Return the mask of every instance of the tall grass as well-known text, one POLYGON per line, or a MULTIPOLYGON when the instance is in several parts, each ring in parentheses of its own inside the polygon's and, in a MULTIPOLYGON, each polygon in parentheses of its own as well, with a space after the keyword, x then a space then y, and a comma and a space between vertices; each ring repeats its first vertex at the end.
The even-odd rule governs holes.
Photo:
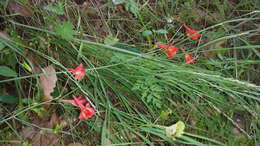
MULTIPOLYGON (((20 73, 18 77, 0 81, 1 84, 16 81, 16 89, 22 101, 25 97, 31 96, 33 103, 20 104, 15 110, 0 118, 0 124, 6 123, 18 139, 22 140, 17 130, 9 122, 13 120, 18 121, 23 125, 28 125, 41 128, 23 119, 23 114, 29 113, 34 109, 50 103, 55 105, 55 109, 63 111, 67 115, 73 115, 72 109, 56 102, 61 99, 70 97, 75 94, 84 94, 91 102, 97 113, 93 120, 81 121, 84 125, 79 128, 71 124, 69 130, 61 132, 63 136, 69 135, 83 143, 91 145, 97 144, 106 145, 140 145, 144 144, 155 145, 170 143, 174 145, 184 144, 197 145, 220 145, 231 144, 234 140, 234 136, 229 133, 233 127, 239 128, 240 132, 249 140, 250 145, 260 143, 259 134, 259 115, 260 87, 231 74, 225 74, 231 70, 223 68, 210 70, 206 69, 212 62, 202 61, 190 65, 180 62, 181 54, 177 57, 176 61, 170 61, 154 54, 154 50, 143 53, 134 52, 127 49, 106 45, 102 43, 89 41, 77 36, 69 41, 64 40, 59 37, 55 33, 44 28, 21 24, 11 20, 7 22, 26 32, 33 38, 39 36, 49 39, 54 49, 50 50, 35 45, 31 46, 24 40, 0 40, 16 58, 16 66, 20 73), (38 86, 38 79, 42 74, 30 74, 21 66, 21 62, 31 63, 26 53, 29 49, 40 65, 54 64, 57 71, 58 80, 56 92, 63 91, 55 95, 55 99, 45 102, 40 102, 40 90, 38 86), (185 134, 175 141, 165 135, 164 128, 180 120, 185 121, 186 127, 185 134), (66 68, 83 62, 87 67, 87 81, 75 81, 66 68), (245 121, 245 129, 238 126, 232 117, 238 110, 248 115, 245 121), (100 132, 100 140, 96 141, 92 136, 100 132), (144 92, 149 96, 154 97, 149 101, 143 97, 144 92), (30 85, 31 91, 26 91, 22 85, 30 85), (170 113, 164 119, 162 115, 167 109, 170 113), (191 125, 191 120, 196 121, 196 125, 191 125), (160 87, 160 90, 154 89, 160 87)), ((205 52, 204 48, 222 40, 234 40, 241 39, 253 33, 259 32, 259 30, 248 30, 232 34, 228 34, 197 46, 192 51, 199 53, 205 52)), ((219 64, 232 63, 232 68, 237 72, 243 67, 250 65, 259 65, 259 61, 253 57, 244 56, 241 60, 237 59, 229 61, 217 61, 213 64, 213 68, 219 64)), ((223 48, 216 48, 209 51, 237 51, 244 50, 253 51, 257 55, 259 45, 249 44, 223 48)), ((200 32, 205 33, 210 30, 225 25, 256 20, 260 18, 250 17, 245 17, 222 22, 206 28, 200 32)), ((188 40, 180 39, 180 46, 188 40)), ((149 45, 146 50, 149 50, 149 45)))

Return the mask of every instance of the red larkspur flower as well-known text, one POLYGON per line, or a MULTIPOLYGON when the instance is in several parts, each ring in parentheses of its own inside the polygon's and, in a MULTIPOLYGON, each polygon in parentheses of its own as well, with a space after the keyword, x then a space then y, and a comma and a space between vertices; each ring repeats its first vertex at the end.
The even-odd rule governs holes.
POLYGON ((88 103, 84 106, 80 101, 80 100, 74 97, 75 102, 77 105, 81 110, 79 117, 80 119, 84 119, 86 120, 92 117, 95 113, 94 108, 90 107, 89 103, 88 103))
POLYGON ((173 59, 175 57, 176 53, 179 49, 179 48, 173 46, 173 44, 176 44, 174 43, 170 43, 169 45, 165 45, 158 43, 156 43, 156 46, 160 47, 162 50, 163 51, 165 52, 168 57, 168 59, 173 59))
POLYGON ((74 76, 75 76, 76 80, 81 80, 86 74, 85 70, 82 63, 79 65, 79 66, 74 69, 72 68, 68 68, 69 72, 70 70, 74 76))
POLYGON ((195 61, 191 55, 189 54, 185 54, 186 65, 187 64, 194 63, 195 61))
MULTIPOLYGON (((154 44, 159 47, 164 49, 168 49, 174 45, 176 43, 170 43, 169 45, 165 45, 158 43, 154 44)), ((163 51, 164 51, 164 50, 163 49, 163 51)))
POLYGON ((73 96, 74 99, 72 100, 59 100, 59 102, 70 103, 75 106, 79 107, 77 103, 75 101, 75 97, 77 99, 79 103, 83 104, 87 102, 86 99, 81 99, 82 97, 82 95, 81 95, 78 97, 73 96))
POLYGON ((183 24, 183 25, 187 31, 186 33, 187 35, 188 36, 192 38, 192 40, 195 40, 201 37, 201 34, 197 33, 199 31, 195 30, 194 30, 190 28, 185 24, 183 24))

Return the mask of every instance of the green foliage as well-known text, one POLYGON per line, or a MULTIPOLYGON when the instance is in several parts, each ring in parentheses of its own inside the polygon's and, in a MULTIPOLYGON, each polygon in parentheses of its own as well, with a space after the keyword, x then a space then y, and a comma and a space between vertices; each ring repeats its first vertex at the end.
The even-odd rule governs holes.
MULTIPOLYGON (((45 114, 46 110, 41 106, 37 106, 31 109, 31 110, 37 114, 39 116, 43 116, 45 114)), ((39 104, 35 102, 31 105, 36 105, 39 104)))
POLYGON ((32 144, 31 144, 27 141, 23 142, 22 141, 22 146, 32 146, 32 144))
POLYGON ((133 0, 126 0, 125 2, 125 6, 126 10, 132 13, 132 15, 133 13, 135 17, 137 17, 140 11, 140 8, 139 8, 137 3, 133 0))
POLYGON ((125 2, 125 0, 112 0, 112 2, 116 5, 121 4, 125 2))
POLYGON ((104 39, 104 44, 111 46, 112 46, 118 43, 119 39, 110 35, 108 36, 104 39))
POLYGON ((12 77, 17 77, 17 73, 13 70, 10 68, 6 66, 0 66, 0 74, 1 76, 12 77))
POLYGON ((112 0, 112 2, 116 5, 120 4, 124 4, 126 10, 130 12, 136 17, 137 17, 140 11, 140 9, 137 3, 133 0, 112 0))
POLYGON ((44 9, 48 11, 52 12, 56 14, 61 15, 65 14, 64 9, 64 3, 62 2, 57 2, 57 3, 50 5, 44 6, 44 9))
POLYGON ((156 30, 146 30, 142 32, 142 36, 147 37, 153 34, 166 34, 169 32, 167 30, 163 29, 160 29, 156 30))
POLYGON ((18 97, 16 97, 8 95, 0 95, 0 102, 1 102, 9 104, 14 104, 18 103, 19 100, 18 97))
POLYGON ((147 37, 153 34, 154 33, 150 30, 146 30, 142 32, 142 36, 147 37))
POLYGON ((54 129, 54 133, 58 134, 59 133, 62 131, 62 125, 61 124, 57 124, 54 129))
MULTIPOLYGON (((34 16, 24 25, 19 25, 15 23, 11 23, 15 17, 4 17, 11 30, 18 33, 14 34, 7 33, 11 36, 11 41, 6 43, 0 54, 0 64, 19 69, 19 78, 14 82, 0 76, 1 87, 16 86, 15 90, 19 97, 29 97, 20 100, 29 99, 33 101, 14 108, 5 108, 6 104, 0 104, 4 112, 0 121, 2 127, 7 127, 5 131, 0 130, 0 139, 7 140, 19 139, 20 131, 12 131, 12 127, 17 130, 26 123, 30 125, 30 118, 22 118, 22 116, 32 115, 31 112, 41 115, 46 114, 46 110, 42 110, 42 105, 51 103, 53 111, 58 111, 58 115, 66 119, 68 126, 63 130, 59 124, 53 129, 55 133, 66 134, 69 130, 69 135, 87 145, 94 145, 107 144, 107 141, 119 145, 158 145, 162 144, 171 145, 206 145, 210 144, 223 145, 211 142, 216 139, 228 145, 257 145, 259 141, 259 126, 257 116, 259 112, 258 105, 259 87, 250 83, 259 83, 258 75, 254 75, 259 69, 258 45, 252 45, 251 38, 256 32, 249 33, 244 36, 228 37, 234 34, 241 33, 249 29, 256 29, 256 15, 251 8, 257 5, 250 0, 246 2, 228 1, 216 3, 209 1, 175 1, 169 0, 157 1, 113 0, 114 4, 121 4, 125 6, 126 10, 139 19, 131 17, 118 9, 111 9, 109 3, 100 5, 99 13, 90 14, 81 12, 81 7, 70 1, 63 1, 72 4, 68 9, 66 17, 73 22, 77 22, 82 36, 71 42, 65 41, 73 39, 73 25, 69 22, 63 22, 54 26, 59 38, 55 37, 41 26, 42 20, 34 16), (46 103, 40 101, 38 74, 33 74, 27 56, 22 54, 26 51, 33 53, 37 62, 41 64, 54 64, 58 74, 59 80, 53 101, 46 103), (63 108, 57 102, 60 98, 84 93, 96 107, 97 113, 93 119, 82 120, 80 126, 76 126, 77 122, 69 121, 70 117, 78 116, 80 110, 75 110, 74 106, 64 104, 63 108), (168 43, 173 41, 177 42, 176 47, 189 47, 189 52, 196 55, 197 62, 188 66, 180 61, 181 50, 175 60, 168 60, 158 57, 159 48, 152 47, 154 42, 168 43), (242 137, 246 139, 235 142, 236 136, 231 133, 232 124, 229 117, 234 110, 243 110, 251 117, 244 121, 249 126, 244 129, 252 138, 242 137), (179 120, 185 120, 189 126, 186 130, 184 135, 173 141, 158 124, 164 127, 171 125, 179 120), (86 67, 88 79, 78 82, 71 82, 65 68, 81 63, 86 67), (200 41, 186 39, 185 30, 181 28, 181 23, 186 23, 193 28, 202 31, 202 37, 200 41), (31 40, 37 40, 40 36, 49 38, 40 42, 39 47, 31 46, 31 40), (229 41, 223 45, 215 45, 220 37, 225 37, 229 41), (104 28, 110 30, 106 33, 119 34, 115 36, 104 36, 104 28), (87 138, 102 133, 101 140, 87 138), (101 18, 102 28, 96 26, 96 18, 101 18), (141 103, 133 97, 140 97, 144 103, 141 103), (230 7, 225 2, 238 4, 230 7), (167 22, 167 18, 174 18, 173 21, 167 22), (153 50, 150 52, 141 52, 141 50, 153 50), (46 47, 45 42, 50 44, 50 48, 46 47), (104 39, 104 44, 97 43, 104 39), (210 56, 203 55, 206 51, 210 56), (248 15, 243 15, 248 12, 252 12, 248 15), (8 139, 8 134, 13 136, 8 139), (100 123, 104 123, 103 129, 100 123), (231 23, 222 20, 232 21, 231 23), (212 42, 204 46, 207 42, 212 42), (253 78, 257 78, 254 82, 253 78)), ((49 7, 42 9, 45 24, 49 26, 57 23, 57 15, 64 13, 64 6, 54 3, 49 7), (55 15, 49 16, 50 12, 55 15)), ((95 9, 96 7, 91 4, 86 9, 95 9)), ((0 8, 1 13, 6 15, 6 10, 0 8)))
POLYGON ((6 47, 4 43, 0 42, 0 51, 6 47))
POLYGON ((141 98, 146 102, 149 104, 151 104, 157 108, 161 108, 163 103, 163 92, 165 92, 165 90, 158 84, 158 80, 155 78, 151 76, 152 77, 148 77, 144 80, 138 80, 135 85, 134 84, 133 90, 136 90, 141 92, 141 98))
POLYGON ((60 23, 62 24, 57 23, 59 24, 56 24, 56 33, 62 38, 66 40, 72 40, 74 32, 73 29, 73 24, 69 21, 65 22, 60 23))
POLYGON ((170 115, 174 112, 170 109, 165 110, 161 111, 160 116, 161 119, 164 120, 168 120, 169 116, 170 115))
POLYGON ((169 32, 167 30, 163 29, 159 29, 157 30, 153 30, 154 33, 161 34, 167 34, 169 32))

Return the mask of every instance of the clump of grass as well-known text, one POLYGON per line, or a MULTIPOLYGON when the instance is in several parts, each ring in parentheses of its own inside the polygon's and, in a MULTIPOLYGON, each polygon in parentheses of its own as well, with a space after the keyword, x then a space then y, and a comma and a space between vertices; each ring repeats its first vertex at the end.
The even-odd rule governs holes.
MULTIPOLYGON (((179 144, 188 144, 199 145, 206 144, 230 145, 241 141, 247 144, 259 144, 259 123, 259 87, 252 82, 257 82, 250 72, 257 69, 259 53, 256 49, 260 46, 251 44, 249 36, 259 32, 253 27, 247 27, 243 30, 238 28, 246 22, 253 22, 260 19, 253 13, 234 18, 221 13, 220 19, 206 21, 207 25, 201 31, 203 38, 198 42, 192 42, 187 40, 181 31, 172 31, 179 28, 179 23, 186 22, 191 23, 195 16, 184 17, 191 7, 206 9, 203 4, 188 2, 184 3, 168 1, 164 2, 150 3, 143 6, 139 13, 134 16, 128 13, 121 17, 115 7, 108 2, 103 7, 93 4, 99 15, 92 16, 93 21, 86 18, 94 14, 84 15, 77 6, 66 7, 65 15, 72 22, 64 22, 65 29, 69 29, 65 35, 62 31, 63 27, 55 30, 48 30, 48 24, 56 25, 54 19, 50 19, 40 26, 33 26, 16 22, 10 17, 5 17, 6 23, 16 27, 6 27, 7 32, 12 32, 10 40, 1 39, 1 43, 5 46, 1 63, 5 62, 19 73, 18 77, 4 79, 0 81, 2 89, 10 83, 15 89, 16 93, 20 100, 19 104, 13 109, 2 109, 9 112, 0 119, 0 125, 8 125, 1 133, 8 131, 10 135, 1 135, 4 143, 14 139, 23 140, 19 133, 19 128, 23 125, 35 126, 28 117, 33 113, 42 114, 42 106, 49 103, 53 103, 53 109, 60 111, 61 117, 71 116, 77 114, 74 109, 56 102, 58 99, 68 98, 76 94, 86 95, 95 105, 97 113, 92 120, 82 121, 78 124, 70 123, 68 128, 61 131, 63 137, 70 136, 73 141, 80 141, 85 144, 92 145, 106 145, 110 143, 120 145, 143 144, 155 145, 164 143, 179 144), (59 80, 53 94, 54 99, 47 102, 41 102, 42 95, 39 88, 38 79, 42 74, 32 74, 20 64, 24 63, 31 64, 28 52, 33 55, 35 60, 41 65, 54 64, 56 69, 59 80), (198 55, 198 63, 190 65, 184 64, 182 60, 183 54, 179 53, 175 61, 169 61, 154 52, 158 51, 151 45, 152 41, 168 42, 178 41, 177 45, 193 48, 188 50, 198 55), (164 126, 169 126, 180 120, 185 121, 187 128, 184 135, 174 141, 165 135, 164 126), (87 67, 87 80, 77 82, 67 73, 66 68, 83 62, 87 67), (106 30, 105 34, 119 38, 119 42, 115 42, 114 47, 102 43, 105 37, 94 25, 96 21, 100 22, 106 30), (231 118, 237 111, 249 115, 243 128, 236 125, 236 121, 231 118), (170 17, 172 13, 177 14, 173 16, 174 24, 162 24, 167 20, 158 16, 165 16, 170 17), (230 132, 234 127, 239 128, 241 134, 240 137, 231 135, 230 132), (141 32, 152 29, 153 33, 148 37, 143 37, 141 32), (124 17, 131 18, 127 24, 113 19, 120 19, 124 17), (167 34, 156 34, 154 30, 167 29, 167 34), (211 58, 201 57, 207 51, 215 56, 211 58), (20 125, 16 129, 9 121, 14 121, 20 125), (214 45, 221 41, 228 41, 223 45, 214 45), (27 34, 30 39, 23 38, 21 34, 27 34), (93 135, 97 136, 100 140, 92 140, 93 135), (180 13, 176 11, 175 7, 181 8, 180 13), (74 26, 65 24, 74 22, 74 26), (86 39, 96 39, 90 42, 86 39), (89 26, 87 31, 85 25, 89 26), (107 15, 103 10, 107 10, 107 15), (147 46, 146 42, 151 42, 147 46), (100 20, 96 20, 97 16, 100 20)), ((216 6, 217 12, 222 10, 223 5, 216 2, 207 7, 206 11, 216 11, 211 7, 216 6)), ((49 11, 39 9, 42 15, 48 17, 49 11)), ((251 5, 250 9, 255 10, 251 5)))

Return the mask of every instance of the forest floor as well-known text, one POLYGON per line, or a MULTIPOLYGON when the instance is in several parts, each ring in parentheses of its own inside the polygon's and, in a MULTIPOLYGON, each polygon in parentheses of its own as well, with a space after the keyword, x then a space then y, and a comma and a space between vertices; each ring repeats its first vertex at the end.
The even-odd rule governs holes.
POLYGON ((88 145, 92 146, 99 145, 203 145, 258 145, 260 141, 260 22, 260 1, 256 0, 241 1, 237 0, 188 0, 184 1, 178 0, 51 0, 0 0, 0 145, 45 146, 58 145, 75 146, 88 145))

